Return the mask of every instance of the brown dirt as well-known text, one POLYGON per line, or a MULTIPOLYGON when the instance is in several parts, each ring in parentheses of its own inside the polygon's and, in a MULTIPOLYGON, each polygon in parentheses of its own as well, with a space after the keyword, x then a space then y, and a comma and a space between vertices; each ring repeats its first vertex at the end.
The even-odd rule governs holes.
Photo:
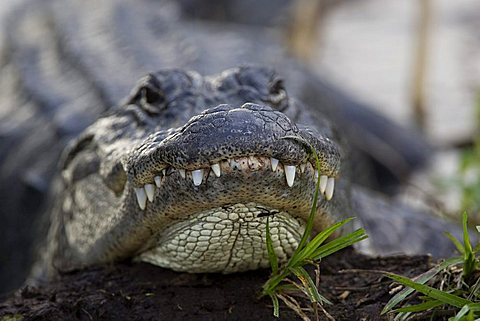
MULTIPOLYGON (((8 297, 3 298, 0 307, 0 320, 146 320, 273 320, 271 303, 268 298, 257 299, 258 292, 269 273, 265 270, 227 275, 215 274, 191 274, 179 273, 142 263, 121 263, 115 265, 91 268, 62 275, 60 279, 46 286, 37 288, 24 287, 8 297)), ((389 320, 388 316, 380 316, 381 310, 390 297, 391 281, 373 270, 391 271, 409 276, 416 275, 428 269, 431 264, 429 256, 398 256, 379 258, 365 256, 348 249, 324 260, 321 264, 320 292, 334 303, 324 308, 337 320, 389 320)), ((281 305, 280 320, 301 320, 291 310, 281 305)), ((326 316, 320 313, 320 320, 327 320, 326 316)))

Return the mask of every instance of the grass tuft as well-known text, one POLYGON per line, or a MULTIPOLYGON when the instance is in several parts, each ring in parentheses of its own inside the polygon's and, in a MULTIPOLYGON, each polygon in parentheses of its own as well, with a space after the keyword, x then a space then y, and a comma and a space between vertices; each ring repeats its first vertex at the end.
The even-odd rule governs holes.
POLYGON ((312 303, 313 311, 317 312, 319 307, 328 319, 332 318, 323 308, 322 304, 331 304, 331 302, 319 293, 317 283, 313 281, 310 275, 304 267, 307 265, 318 265, 319 260, 335 252, 367 238, 365 230, 361 228, 349 234, 335 239, 327 243, 325 243, 333 234, 346 224, 350 222, 352 218, 346 219, 331 226, 316 235, 312 238, 313 222, 316 213, 320 182, 320 162, 317 154, 313 147, 306 142, 295 137, 284 137, 287 139, 293 139, 300 142, 304 146, 308 147, 308 152, 315 156, 316 168, 319 174, 316 183, 310 213, 306 223, 306 227, 298 246, 286 264, 279 266, 277 257, 274 251, 269 226, 269 222, 267 218, 266 244, 272 272, 270 277, 262 287, 260 297, 267 296, 271 298, 273 305, 273 313, 275 317, 279 317, 279 299, 300 316, 304 320, 309 320, 297 301, 294 299, 294 295, 300 294, 307 298, 312 303), (296 282, 289 278, 293 275, 296 277, 296 282))
POLYGON ((461 255, 444 261, 425 273, 413 279, 391 273, 385 273, 388 277, 406 287, 389 301, 383 310, 382 314, 392 312, 397 313, 394 320, 408 320, 412 318, 418 319, 417 314, 423 313, 431 318, 441 311, 452 311, 452 316, 447 320, 458 321, 473 321, 480 320, 480 271, 479 267, 480 253, 480 246, 472 247, 468 231, 467 212, 462 215, 463 233, 463 244, 447 232, 447 236, 454 243, 461 255), (422 301, 415 304, 407 304, 411 300, 422 301), (402 308, 394 308, 401 303, 405 304, 402 308), (418 293, 424 296, 411 296, 418 293), (431 285, 425 285, 428 281, 431 285))

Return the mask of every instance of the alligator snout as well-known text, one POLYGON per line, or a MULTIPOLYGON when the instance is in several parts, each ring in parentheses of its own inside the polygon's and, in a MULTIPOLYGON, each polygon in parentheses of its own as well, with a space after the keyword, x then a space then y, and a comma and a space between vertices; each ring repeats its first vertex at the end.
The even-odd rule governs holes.
POLYGON ((150 136, 136 148, 132 150, 129 160, 129 179, 133 184, 139 206, 144 210, 147 200, 153 201, 155 194, 155 187, 160 188, 167 176, 177 172, 180 179, 189 177, 194 186, 200 186, 210 173, 218 178, 223 174, 235 170, 245 173, 267 169, 274 172, 279 168, 283 173, 287 186, 291 188, 294 184, 297 171, 301 174, 309 173, 312 182, 317 174, 314 157, 300 140, 315 148, 321 161, 321 190, 327 200, 332 198, 334 186, 334 179, 337 175, 340 163, 340 154, 335 144, 325 137, 300 128, 284 114, 269 107, 251 103, 247 103, 239 107, 223 104, 207 110, 191 119, 182 127, 162 139, 155 134, 150 136), (296 137, 299 141, 286 138, 296 137))

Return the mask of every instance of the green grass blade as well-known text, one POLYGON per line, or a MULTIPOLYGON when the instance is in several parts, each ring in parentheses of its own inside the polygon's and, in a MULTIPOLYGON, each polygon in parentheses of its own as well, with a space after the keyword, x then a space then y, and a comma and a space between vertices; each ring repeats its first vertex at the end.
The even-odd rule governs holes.
POLYGON ((266 244, 269 261, 271 266, 272 272, 275 276, 278 272, 278 259, 276 254, 273 248, 273 243, 271 237, 269 223, 269 217, 267 217, 266 228, 266 244))
POLYGON ((317 288, 315 284, 306 270, 302 267, 298 266, 299 267, 290 267, 289 270, 291 270, 297 277, 301 282, 306 290, 311 302, 316 302, 323 303, 332 304, 329 300, 324 297, 319 293, 317 288))
POLYGON ((347 247, 367 238, 368 236, 363 228, 361 228, 351 233, 335 239, 323 245, 316 249, 316 250, 312 255, 312 259, 317 260, 323 258, 342 249, 347 247))
MULTIPOLYGON (((463 257, 454 257, 443 262, 432 268, 426 272, 415 278, 415 282, 419 284, 423 284, 427 282, 431 279, 437 274, 441 271, 450 266, 462 263, 463 261, 463 257)), ((382 315, 392 310, 396 305, 405 300, 410 294, 414 292, 414 288, 408 288, 408 287, 399 292, 395 296, 391 298, 382 311, 382 315)))
POLYGON ((311 259, 312 255, 323 242, 337 230, 345 224, 351 221, 353 219, 351 218, 344 220, 335 224, 331 226, 319 233, 299 252, 297 257, 291 259, 291 266, 295 266, 297 262, 301 262, 306 259, 311 259))
POLYGON ((459 321, 465 316, 469 313, 474 312, 472 313, 479 312, 480 312, 480 303, 474 303, 472 304, 468 304, 464 306, 460 310, 455 316, 452 320, 453 321, 459 321))
POLYGON ((450 233, 449 232, 445 232, 446 237, 452 241, 452 242, 455 246, 458 252, 462 254, 463 255, 465 254, 465 250, 463 245, 450 233))
POLYGON ((413 313, 425 311, 445 304, 441 301, 437 300, 431 300, 426 302, 425 302, 415 305, 404 307, 394 310, 394 312, 405 312, 403 313, 410 312, 415 312, 413 313))
POLYGON ((408 320, 409 316, 413 313, 409 312, 401 312, 399 313, 395 316, 394 321, 404 321, 408 320))
POLYGON ((398 275, 391 273, 386 273, 386 276, 396 281, 397 282, 410 287, 434 299, 439 300, 446 304, 460 308, 467 304, 471 304, 472 302, 452 294, 447 293, 436 289, 429 286, 417 283, 409 279, 409 278, 398 275))
POLYGON ((476 269, 477 265, 477 261, 470 242, 468 227, 468 216, 466 212, 464 212, 462 218, 464 245, 464 262, 463 273, 465 279, 469 279, 472 274, 476 269))
MULTIPOLYGON (((315 189, 310 213, 306 223, 306 228, 297 248, 292 256, 295 257, 304 247, 311 235, 311 232, 313 228, 313 222, 316 212, 317 208, 318 198, 320 187, 320 174, 315 185, 315 189)), ((304 140, 297 137, 291 136, 286 136, 285 139, 291 139, 295 140, 299 142, 304 146, 308 147, 309 150, 307 152, 314 155, 316 166, 316 170, 320 173, 320 161, 316 152, 314 148, 309 143, 304 140)))
POLYGON ((279 316, 279 302, 277 296, 274 294, 269 294, 270 298, 271 298, 274 310, 273 315, 278 318, 279 316))
POLYGON ((311 145, 305 140, 301 138, 294 136, 286 136, 281 139, 291 139, 298 142, 303 146, 307 148, 307 154, 314 155, 315 161, 315 168, 319 174, 315 185, 315 189, 310 213, 306 223, 305 231, 297 247, 292 256, 292 258, 296 257, 298 254, 304 247, 311 235, 313 227, 313 222, 316 212, 317 208, 318 198, 320 187, 320 161, 316 152, 315 148, 311 145))
POLYGON ((478 254, 480 251, 480 243, 478 243, 473 250, 473 252, 478 254))
POLYGON ((472 252, 472 248, 469 237, 468 228, 468 217, 467 212, 464 212, 463 215, 462 219, 463 231, 464 242, 465 254, 469 256, 473 254, 472 252))

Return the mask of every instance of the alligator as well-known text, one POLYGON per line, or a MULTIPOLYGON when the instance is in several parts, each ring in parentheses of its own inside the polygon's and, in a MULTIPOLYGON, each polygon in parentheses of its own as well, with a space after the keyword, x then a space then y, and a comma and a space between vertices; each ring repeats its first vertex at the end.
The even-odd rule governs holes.
POLYGON ((378 254, 404 250, 445 252, 444 241, 425 229, 444 230, 446 225, 359 188, 357 184, 386 189, 385 181, 376 184, 377 172, 401 179, 425 160, 429 150, 420 138, 367 109, 286 56, 271 34, 246 27, 191 23, 181 19, 174 1, 153 2, 103 1, 94 8, 81 1, 51 1, 31 2, 12 13, 8 20, 1 58, 0 180, 1 214, 5 219, 4 252, 16 254, 9 267, 24 272, 30 266, 34 226, 41 225, 38 216, 52 218, 47 244, 37 274, 53 272, 52 267, 66 269, 131 257, 183 271, 215 271, 230 272, 266 266, 264 247, 258 241, 263 238, 265 219, 270 218, 279 256, 284 260, 297 244, 311 200, 315 174, 311 158, 299 140, 311 144, 322 158, 321 179, 322 193, 315 225, 317 230, 343 217, 358 216, 371 234, 372 246, 378 254), (159 69, 142 79, 127 100, 120 102, 140 76, 159 69), (256 66, 230 68, 244 62, 272 66, 280 72, 256 66), (62 167, 57 167, 61 152, 72 139, 61 160, 62 167))
POLYGON ((265 267, 269 264, 265 243, 265 223, 270 220, 274 248, 281 260, 285 260, 298 245, 312 202, 315 180, 315 158, 299 141, 315 149, 320 160, 320 189, 322 193, 314 226, 318 231, 339 219, 340 213, 331 211, 328 203, 334 196, 335 181, 340 169, 340 151, 332 136, 327 136, 328 128, 317 129, 295 124, 302 117, 309 117, 308 112, 298 113, 299 104, 290 99, 278 76, 269 69, 245 66, 226 71, 217 76, 205 78, 196 73, 179 70, 166 70, 153 73, 141 80, 128 101, 109 115, 101 118, 88 128, 68 147, 63 159, 61 192, 55 196, 54 227, 46 254, 53 257, 46 262, 52 262, 56 269, 65 270, 81 266, 108 262, 133 257, 179 271, 194 272, 235 272, 265 267), (286 115, 299 115, 292 119, 286 115))

